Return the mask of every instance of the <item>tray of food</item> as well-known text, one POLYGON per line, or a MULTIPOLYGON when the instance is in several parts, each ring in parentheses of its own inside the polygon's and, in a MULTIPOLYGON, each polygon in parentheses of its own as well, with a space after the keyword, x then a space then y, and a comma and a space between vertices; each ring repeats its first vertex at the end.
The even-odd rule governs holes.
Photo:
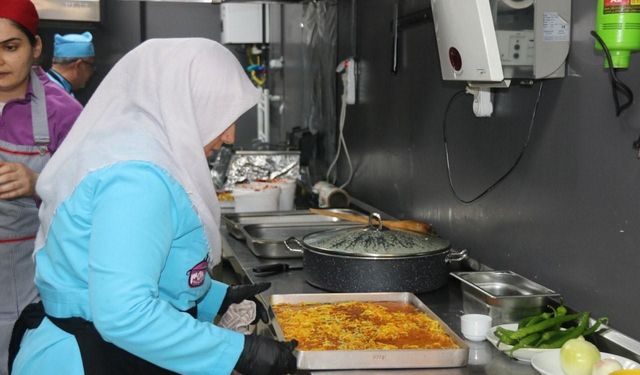
POLYGON ((277 337, 282 340, 296 339, 299 343, 295 352, 299 369, 306 370, 386 369, 415 368, 446 368, 467 366, 469 348, 461 338, 413 294, 405 293, 334 293, 271 295, 270 301, 273 326, 277 337))
MULTIPOLYGON (((222 218, 225 223, 227 229, 230 234, 237 239, 244 240, 244 234, 242 230, 243 225, 264 224, 306 223, 335 223, 344 221, 337 218, 313 214, 306 210, 295 210, 291 211, 279 211, 265 212, 243 213, 231 213, 223 214, 222 218)), ((334 209, 337 211, 354 214, 358 214, 356 211, 347 209, 334 209)))

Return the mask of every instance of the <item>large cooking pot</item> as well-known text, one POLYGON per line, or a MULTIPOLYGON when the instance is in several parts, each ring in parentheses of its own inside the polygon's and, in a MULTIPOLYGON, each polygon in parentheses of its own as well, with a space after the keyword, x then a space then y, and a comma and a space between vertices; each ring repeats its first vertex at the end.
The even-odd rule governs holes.
POLYGON ((336 292, 410 292, 419 293, 438 289, 446 284, 449 272, 448 263, 461 261, 467 257, 467 250, 455 251, 451 250, 449 241, 435 236, 418 234, 413 232, 388 229, 384 227, 379 214, 372 214, 369 219, 369 225, 343 228, 316 232, 306 235, 302 239, 290 238, 285 241, 286 247, 291 251, 303 253, 306 279, 308 283, 319 288, 336 292))

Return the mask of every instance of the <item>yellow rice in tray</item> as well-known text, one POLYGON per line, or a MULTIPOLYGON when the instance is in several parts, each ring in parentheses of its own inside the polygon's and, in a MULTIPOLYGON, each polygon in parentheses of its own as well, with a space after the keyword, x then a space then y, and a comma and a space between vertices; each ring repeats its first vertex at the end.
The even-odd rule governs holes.
POLYGON ((453 349, 459 347, 446 332, 438 321, 431 318, 411 304, 399 302, 343 302, 339 303, 321 303, 277 304, 272 307, 287 340, 296 339, 299 343, 298 350, 307 351, 334 350, 383 350, 406 349, 453 349))

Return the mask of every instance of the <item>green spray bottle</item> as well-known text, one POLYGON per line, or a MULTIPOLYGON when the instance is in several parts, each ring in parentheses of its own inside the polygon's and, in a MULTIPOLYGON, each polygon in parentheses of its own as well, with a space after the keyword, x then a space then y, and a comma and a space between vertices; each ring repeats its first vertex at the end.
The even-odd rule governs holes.
MULTIPOLYGON (((606 44, 610 52, 614 68, 629 68, 630 56, 632 52, 640 50, 640 0, 598 0, 597 4, 596 23, 596 31, 606 44)), ((596 42, 595 47, 597 50, 602 51, 600 44, 596 42)), ((610 66, 605 58, 605 68, 610 66)))

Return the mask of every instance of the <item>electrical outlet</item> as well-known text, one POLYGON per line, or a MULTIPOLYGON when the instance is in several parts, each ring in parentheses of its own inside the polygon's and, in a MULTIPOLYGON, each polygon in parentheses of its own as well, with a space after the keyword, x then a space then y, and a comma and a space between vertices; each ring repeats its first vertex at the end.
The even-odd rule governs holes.
POLYGON ((336 72, 343 75, 346 75, 345 79, 342 80, 345 85, 344 90, 346 90, 346 103, 351 105, 356 103, 357 73, 357 64, 353 58, 347 58, 339 63, 336 69, 336 72))

